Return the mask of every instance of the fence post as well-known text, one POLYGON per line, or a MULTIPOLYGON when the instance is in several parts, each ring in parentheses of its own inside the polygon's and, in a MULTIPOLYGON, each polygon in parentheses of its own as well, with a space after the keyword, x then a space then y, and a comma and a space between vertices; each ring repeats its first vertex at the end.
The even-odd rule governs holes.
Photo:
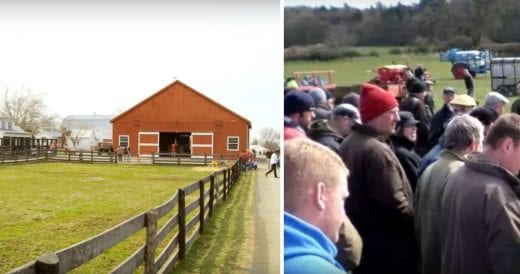
POLYGON ((215 173, 212 173, 210 177, 210 194, 209 207, 209 211, 208 216, 211 218, 213 214, 214 201, 215 185, 215 173))
POLYGON ((231 190, 233 187, 235 181, 235 177, 237 172, 240 172, 241 168, 239 166, 238 168, 234 170, 232 169, 229 171, 231 172, 230 179, 231 180, 229 186, 230 184, 229 188, 229 192, 231 192, 231 190))
POLYGON ((204 230, 205 223, 204 220, 205 213, 204 206, 204 182, 201 180, 199 180, 200 199, 199 200, 200 212, 199 216, 200 222, 199 230, 199 234, 203 234, 204 230))
POLYGON ((144 260, 145 266, 145 274, 150 274, 155 273, 155 262, 154 264, 155 257, 156 241, 157 225, 158 213, 153 210, 146 213, 146 235, 145 256, 144 260))
POLYGON ((223 181, 223 200, 226 201, 227 195, 227 169, 225 169, 223 173, 224 176, 223 181))
POLYGON ((26 160, 25 158, 26 162, 28 162, 29 158, 29 157, 31 154, 31 149, 29 148, 26 155, 26 160))
POLYGON ((186 253, 186 234, 185 219, 186 215, 185 210, 185 192, 182 188, 178 190, 179 195, 178 206, 178 213, 179 235, 179 257, 182 261, 185 257, 186 253))
POLYGON ((68 161, 71 161, 71 152, 69 149, 68 154, 68 161))
POLYGON ((207 154, 204 154, 204 165, 207 165, 207 154))
POLYGON ((152 163, 154 166, 155 162, 155 154, 156 153, 152 152, 152 163))
POLYGON ((178 167, 179 165, 180 167, 181 162, 180 161, 180 157, 177 156, 178 167))
POLYGON ((91 149, 90 155, 91 153, 90 157, 91 155, 90 159, 91 157, 91 164, 94 160, 93 159, 93 152, 91 149))
POLYGON ((59 273, 59 260, 58 256, 54 253, 53 252, 49 252, 37 258, 36 265, 36 273, 47 274, 55 274, 59 273))

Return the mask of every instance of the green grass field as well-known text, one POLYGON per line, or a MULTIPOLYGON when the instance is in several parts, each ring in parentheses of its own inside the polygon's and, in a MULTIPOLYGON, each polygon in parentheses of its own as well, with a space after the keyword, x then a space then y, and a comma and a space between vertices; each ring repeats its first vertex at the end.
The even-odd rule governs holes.
MULTIPOLYGON (((364 47, 357 50, 364 53, 373 50, 380 53, 381 57, 369 57, 365 56, 361 57, 323 62, 301 61, 293 61, 285 62, 284 69, 284 73, 286 77, 291 76, 293 72, 298 71, 327 70, 331 70, 335 71, 333 81, 339 86, 348 86, 361 84, 373 78, 377 67, 394 63, 399 64, 409 64, 414 68, 420 64, 424 65, 430 72, 435 83, 433 95, 434 95, 436 108, 442 107, 442 89, 447 86, 452 86, 461 93, 466 92, 463 80, 458 80, 454 79, 451 73, 451 62, 440 62, 437 54, 418 55, 412 54, 391 55, 387 54, 392 47, 385 48, 381 47, 364 47)), ((474 90, 476 101, 483 102, 484 95, 491 90, 490 79, 490 72, 486 74, 478 74, 474 82, 474 90)), ((511 103, 517 97, 511 97, 510 99, 511 103)), ((506 110, 509 111, 509 105, 506 110)))
MULTIPOLYGON (((185 186, 213 172, 213 168, 139 165, 83 164, 55 163, 41 163, 0 166, 0 199, 2 207, 0 214, 0 274, 35 259, 47 251, 56 251, 91 237, 140 213, 150 209, 168 200, 179 187, 185 186)), ((95 273, 106 272, 117 265, 134 252, 144 241, 144 230, 113 248, 106 253, 74 271, 78 273, 95 273)))

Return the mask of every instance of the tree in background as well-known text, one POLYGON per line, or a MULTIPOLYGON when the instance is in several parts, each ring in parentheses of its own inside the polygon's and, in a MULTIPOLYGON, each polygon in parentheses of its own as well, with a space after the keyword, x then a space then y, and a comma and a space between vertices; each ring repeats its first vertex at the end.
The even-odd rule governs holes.
POLYGON ((31 90, 27 88, 22 88, 18 90, 11 91, 5 83, 2 87, 4 89, 3 100, 0 106, 0 116, 13 119, 17 125, 25 131, 33 133, 37 133, 41 130, 56 130, 57 126, 57 122, 56 121, 58 117, 55 115, 49 115, 45 113, 46 106, 43 99, 31 93, 31 90))
POLYGON ((264 147, 272 150, 281 148, 280 147, 280 134, 276 129, 270 128, 263 128, 260 130, 259 137, 259 143, 264 147))
POLYGON ((468 48, 478 47, 490 41, 499 43, 520 42, 520 18, 518 14, 520 10, 520 0, 421 0, 419 4, 409 6, 400 4, 388 7, 380 2, 370 8, 361 10, 345 5, 341 8, 311 7, 285 7, 284 12, 284 27, 285 47, 298 46, 307 46, 321 43, 336 47, 365 46, 415 46, 416 42, 424 43, 437 48, 459 47, 468 48))

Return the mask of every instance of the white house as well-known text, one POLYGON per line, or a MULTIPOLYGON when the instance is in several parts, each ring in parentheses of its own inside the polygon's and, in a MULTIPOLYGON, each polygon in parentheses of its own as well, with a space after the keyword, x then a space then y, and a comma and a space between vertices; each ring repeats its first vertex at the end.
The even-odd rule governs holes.
POLYGON ((25 131, 16 125, 13 119, 2 117, 0 117, 0 147, 8 147, 11 149, 15 148, 20 148, 24 149, 31 146, 32 133, 25 132, 25 131))
POLYGON ((61 126, 67 148, 76 150, 89 151, 100 143, 108 141, 111 142, 112 134, 112 126, 110 121, 115 115, 98 115, 70 115, 64 118, 61 126))

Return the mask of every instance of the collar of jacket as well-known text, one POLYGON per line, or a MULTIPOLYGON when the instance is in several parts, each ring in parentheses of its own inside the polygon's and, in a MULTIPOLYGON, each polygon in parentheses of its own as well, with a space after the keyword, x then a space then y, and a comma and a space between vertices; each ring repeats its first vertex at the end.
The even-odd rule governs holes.
POLYGON ((322 119, 314 121, 309 125, 308 132, 309 137, 330 136, 332 136, 336 138, 343 139, 343 137, 338 133, 329 125, 329 121, 327 120, 322 119))
POLYGON ((388 138, 388 136, 386 136, 380 133, 376 130, 366 125, 356 123, 356 124, 353 125, 352 128, 353 131, 357 131, 361 133, 377 139, 382 142, 387 142, 388 138))
POLYGON ((465 161, 466 159, 464 156, 457 152, 453 150, 449 149, 443 149, 441 152, 440 157, 448 158, 461 161, 465 161))
POLYGON ((415 142, 414 142, 403 136, 396 135, 392 135, 390 138, 391 141, 393 145, 399 147, 403 147, 407 149, 408 150, 413 150, 415 147, 415 142))
POLYGON ((495 162, 487 158, 483 153, 479 152, 474 152, 467 156, 464 162, 467 167, 472 169, 481 171, 482 172, 502 179, 506 181, 511 187, 516 194, 520 197, 520 179, 516 176, 499 165, 495 162))

